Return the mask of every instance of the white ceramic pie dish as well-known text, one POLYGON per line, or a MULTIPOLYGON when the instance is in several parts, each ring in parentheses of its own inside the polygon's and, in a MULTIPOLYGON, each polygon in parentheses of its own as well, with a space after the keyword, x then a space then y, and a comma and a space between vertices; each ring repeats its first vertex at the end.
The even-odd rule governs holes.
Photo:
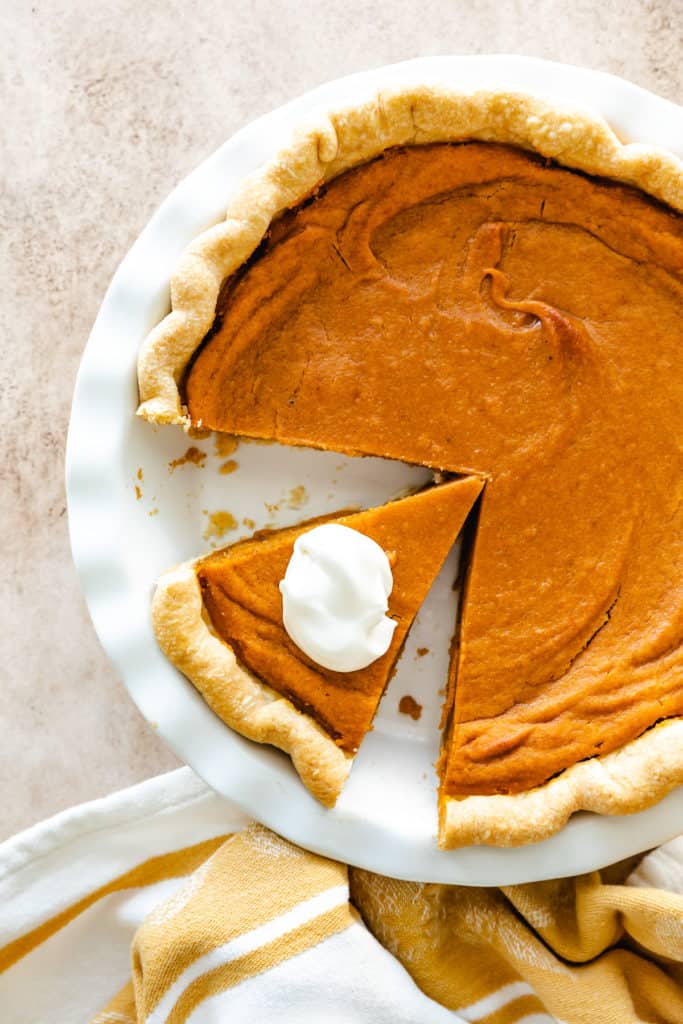
POLYGON ((480 87, 525 90, 603 115, 622 140, 662 145, 683 157, 683 110, 626 82, 600 73, 518 57, 424 58, 328 83, 244 128, 178 186, 149 223, 119 268, 106 296, 84 354, 76 386, 67 451, 67 488, 73 553, 96 630, 139 707, 175 751, 211 785, 272 828, 305 847, 389 875, 412 879, 483 885, 507 884, 587 871, 658 844, 683 829, 683 788, 638 815, 611 818, 578 813, 559 834, 540 844, 512 849, 473 847, 444 853, 436 847, 436 760, 439 742, 440 687, 445 679, 454 599, 450 587, 458 556, 454 551, 412 630, 401 664, 384 698, 372 732, 365 740, 341 799, 333 810, 322 809, 303 787, 287 758, 276 750, 253 744, 228 729, 158 650, 150 627, 149 604, 153 585, 162 571, 209 548, 203 535, 215 511, 229 511, 241 526, 219 541, 224 544, 252 531, 242 521, 278 526, 354 504, 375 505, 429 476, 423 471, 374 459, 349 459, 329 453, 243 443, 232 456, 240 467, 230 475, 220 475, 212 438, 193 442, 179 428, 155 428, 137 418, 136 358, 141 339, 169 308, 168 280, 185 245, 204 228, 221 219, 228 199, 242 178, 275 154, 295 126, 314 109, 346 104, 389 82, 435 79, 462 90, 480 87), (192 444, 208 454, 202 469, 189 462, 171 472, 168 465, 192 444), (398 700, 408 693, 425 709, 418 723, 398 712, 398 700))

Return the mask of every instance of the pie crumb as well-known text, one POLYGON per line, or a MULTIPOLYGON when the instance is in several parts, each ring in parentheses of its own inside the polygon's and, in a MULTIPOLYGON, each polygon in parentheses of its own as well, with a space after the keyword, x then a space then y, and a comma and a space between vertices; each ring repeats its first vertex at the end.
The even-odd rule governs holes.
POLYGON ((214 443, 216 454, 222 457, 226 457, 232 454, 237 448, 239 444, 239 438, 235 436, 226 434, 215 434, 214 443))
POLYGON ((204 514, 208 515, 208 523, 207 527, 203 533, 203 537, 206 541, 213 537, 220 538, 224 536, 224 534, 237 528, 238 524, 234 516, 229 511, 217 511, 209 514, 206 510, 204 514))
POLYGON ((307 491, 303 485, 298 485, 290 490, 287 502, 288 507, 292 509, 298 509, 307 503, 308 499, 307 491))
POLYGON ((399 711, 404 714, 408 715, 415 721, 420 719, 422 711, 422 705, 415 701, 413 697, 409 695, 404 695, 399 702, 399 711))
POLYGON ((255 521, 248 517, 243 517, 242 524, 249 529, 252 530, 255 528, 255 521))
POLYGON ((419 647, 416 651, 417 657, 421 658, 425 656, 429 653, 429 648, 427 647, 419 647))
POLYGON ((187 432, 189 436, 195 439, 202 440, 208 438, 211 434, 212 430, 198 426, 190 426, 187 432))
POLYGON ((143 480, 143 471, 142 467, 139 467, 136 476, 138 481, 142 482, 143 480))
POLYGON ((235 459, 231 459, 223 463, 219 468, 219 473, 223 475, 227 475, 232 473, 236 471, 239 465, 235 459))
POLYGON ((159 511, 158 507, 154 507, 147 513, 150 517, 158 515, 159 511))
POLYGON ((169 462, 169 471, 172 472, 178 467, 190 463, 195 465, 200 468, 203 467, 207 457, 206 453, 195 446, 190 446, 187 450, 184 455, 169 462))

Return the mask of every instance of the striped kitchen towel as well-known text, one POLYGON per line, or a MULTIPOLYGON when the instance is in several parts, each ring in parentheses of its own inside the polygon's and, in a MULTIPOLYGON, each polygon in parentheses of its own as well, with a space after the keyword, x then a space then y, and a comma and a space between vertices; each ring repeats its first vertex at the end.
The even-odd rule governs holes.
POLYGON ((487 1024, 629 1024, 633 1022, 683 1023, 683 838, 642 859, 576 878, 494 889, 399 882, 308 854, 256 823, 206 788, 189 769, 183 769, 99 801, 68 811, 0 845, 0 1021, 4 1024, 162 1024, 241 1024, 275 1019, 281 1024, 318 1021, 333 1024, 437 1024, 471 1020, 487 1024))

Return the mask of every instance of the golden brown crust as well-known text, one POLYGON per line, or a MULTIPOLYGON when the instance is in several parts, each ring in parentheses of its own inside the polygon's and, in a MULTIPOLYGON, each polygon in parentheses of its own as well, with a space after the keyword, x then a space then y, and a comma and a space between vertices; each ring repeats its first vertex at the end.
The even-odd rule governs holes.
POLYGON ((147 337, 138 356, 140 416, 155 422, 188 424, 177 385, 190 359, 213 322, 219 290, 224 279, 244 263, 262 239, 274 217, 302 199, 317 185, 393 146, 468 139, 509 143, 530 149, 570 167, 632 184, 677 209, 683 209, 683 164, 666 150, 634 144, 624 146, 603 120, 590 114, 553 105, 524 93, 478 91, 460 94, 443 88, 412 86, 373 93, 365 103, 329 113, 295 134, 289 147, 246 180, 228 207, 225 220, 196 238, 185 251, 171 282, 171 312, 147 337))
POLYGON ((544 785, 524 793, 509 795, 470 796, 463 799, 447 798, 440 803, 439 845, 445 850, 473 844, 515 846, 542 840, 559 831, 574 812, 584 810, 606 815, 631 814, 652 805, 683 781, 683 719, 677 718, 660 723, 617 751, 599 758, 592 758, 572 766, 544 785))
MULTIPOLYGON (((426 86, 379 91, 351 109, 332 112, 298 133, 288 149, 246 181, 229 206, 225 221, 199 236, 186 250, 171 284, 172 312, 147 336, 138 359, 140 398, 139 415, 154 422, 189 424, 177 386, 190 359, 213 322, 220 285, 253 253, 274 218, 321 183, 393 146, 468 139, 509 143, 538 152, 566 166, 633 185, 679 210, 683 210, 683 164, 667 151, 637 144, 623 145, 602 119, 524 94, 480 91, 463 94, 426 86)), ((615 753, 576 764, 546 784, 523 794, 448 799, 441 806, 440 845, 446 849, 476 843, 510 846, 541 840, 559 830, 573 812, 583 809, 603 814, 631 813, 651 805, 683 780, 683 718, 660 724, 615 753)), ((202 615, 202 601, 191 562, 162 576, 154 601, 153 616, 158 642, 173 663, 190 678, 222 719, 249 738, 279 746, 290 754, 304 783, 323 804, 334 805, 352 763, 314 722, 239 666, 230 648, 211 633, 202 615)))
POLYGON ((153 628, 160 647, 172 663, 189 678, 216 714, 231 727, 250 739, 275 746, 289 754, 302 781, 313 795, 326 806, 333 806, 349 773, 352 761, 312 719, 298 711, 291 702, 268 687, 239 664, 232 649, 212 632, 203 614, 203 601, 193 562, 184 563, 164 574, 158 582, 152 605, 153 628))

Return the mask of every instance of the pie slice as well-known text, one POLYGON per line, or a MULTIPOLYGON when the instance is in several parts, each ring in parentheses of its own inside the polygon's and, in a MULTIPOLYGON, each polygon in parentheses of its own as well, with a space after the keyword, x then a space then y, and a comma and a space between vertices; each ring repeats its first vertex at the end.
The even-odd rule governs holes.
POLYGON ((412 495, 369 510, 312 520, 291 528, 257 533, 254 537, 173 569, 160 579, 153 602, 153 624, 159 644, 173 663, 190 679, 222 720, 248 738, 278 746, 290 755, 303 782, 323 804, 333 805, 349 772, 354 754, 371 726, 377 706, 396 665, 411 624, 483 487, 481 479, 471 477, 432 486, 412 495), (283 627, 280 587, 297 537, 324 521, 338 523, 364 533, 383 548, 392 561, 393 587, 389 599, 389 616, 398 622, 388 652, 364 669, 344 673, 328 670, 315 663, 296 646, 283 627))

